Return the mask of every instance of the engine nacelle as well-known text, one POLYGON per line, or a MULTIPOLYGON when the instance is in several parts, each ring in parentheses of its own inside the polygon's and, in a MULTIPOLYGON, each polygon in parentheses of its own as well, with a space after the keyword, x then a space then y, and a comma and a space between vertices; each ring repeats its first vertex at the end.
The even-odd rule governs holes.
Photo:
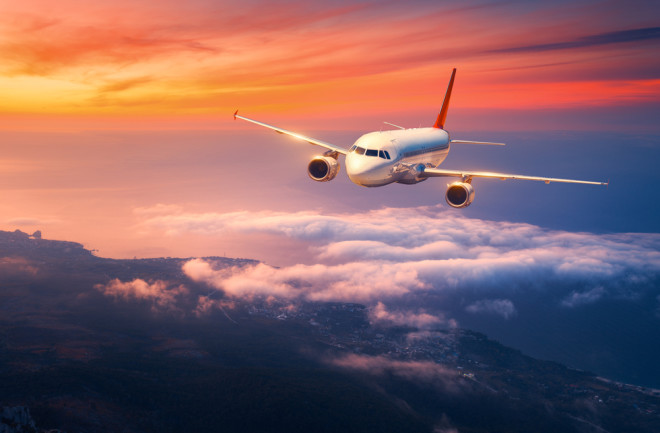
POLYGON ((466 207, 470 205, 474 199, 474 189, 471 184, 462 182, 455 182, 448 186, 446 194, 446 201, 451 207, 458 208, 462 208, 466 207))
POLYGON ((308 165, 308 174, 311 179, 320 182, 325 182, 334 179, 339 171, 340 167, 337 159, 327 156, 320 156, 320 155, 313 158, 308 165))

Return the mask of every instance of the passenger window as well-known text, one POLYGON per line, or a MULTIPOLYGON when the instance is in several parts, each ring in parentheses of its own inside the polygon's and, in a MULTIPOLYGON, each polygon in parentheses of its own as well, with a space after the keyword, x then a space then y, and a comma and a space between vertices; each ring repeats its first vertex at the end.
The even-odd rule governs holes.
POLYGON ((366 156, 378 156, 378 150, 374 149, 370 149, 366 150, 366 156))
POLYGON ((365 149, 360 147, 356 147, 355 152, 360 155, 361 155, 365 153, 365 149))

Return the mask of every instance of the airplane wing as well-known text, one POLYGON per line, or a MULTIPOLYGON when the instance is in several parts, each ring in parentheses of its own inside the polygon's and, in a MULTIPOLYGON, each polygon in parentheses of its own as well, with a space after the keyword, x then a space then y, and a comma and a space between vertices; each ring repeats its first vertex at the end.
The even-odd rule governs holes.
POLYGON ((469 179, 474 177, 497 178, 502 180, 511 179, 517 179, 543 181, 547 184, 551 182, 574 183, 600 185, 609 185, 609 182, 601 182, 589 181, 575 180, 556 178, 541 177, 520 175, 491 172, 474 172, 468 171, 448 170, 437 168, 424 168, 422 176, 427 177, 460 177, 465 179, 469 179))
POLYGON ((271 129, 280 134, 285 134, 309 143, 312 144, 321 146, 334 152, 337 152, 345 155, 350 151, 345 148, 338 146, 319 140, 312 138, 290 131, 261 122, 238 115, 238 109, 234 114, 234 119, 239 118, 246 121, 271 129))

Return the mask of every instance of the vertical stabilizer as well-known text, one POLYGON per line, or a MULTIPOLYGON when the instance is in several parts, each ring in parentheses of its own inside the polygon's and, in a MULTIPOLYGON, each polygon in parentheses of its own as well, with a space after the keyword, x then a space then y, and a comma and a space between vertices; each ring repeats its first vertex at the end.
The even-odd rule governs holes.
POLYGON ((444 100, 441 110, 433 127, 436 128, 443 129, 444 127, 449 105, 452 89, 456 72, 456 68, 454 68, 451 76, 444 100))

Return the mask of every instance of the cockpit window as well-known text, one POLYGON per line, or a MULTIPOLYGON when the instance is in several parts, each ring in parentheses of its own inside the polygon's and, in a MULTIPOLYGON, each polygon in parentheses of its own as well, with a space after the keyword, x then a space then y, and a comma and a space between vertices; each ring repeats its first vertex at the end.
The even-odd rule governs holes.
POLYGON ((356 154, 382 158, 383 159, 391 159, 389 154, 387 150, 365 149, 354 144, 349 150, 349 152, 355 152, 356 154))

